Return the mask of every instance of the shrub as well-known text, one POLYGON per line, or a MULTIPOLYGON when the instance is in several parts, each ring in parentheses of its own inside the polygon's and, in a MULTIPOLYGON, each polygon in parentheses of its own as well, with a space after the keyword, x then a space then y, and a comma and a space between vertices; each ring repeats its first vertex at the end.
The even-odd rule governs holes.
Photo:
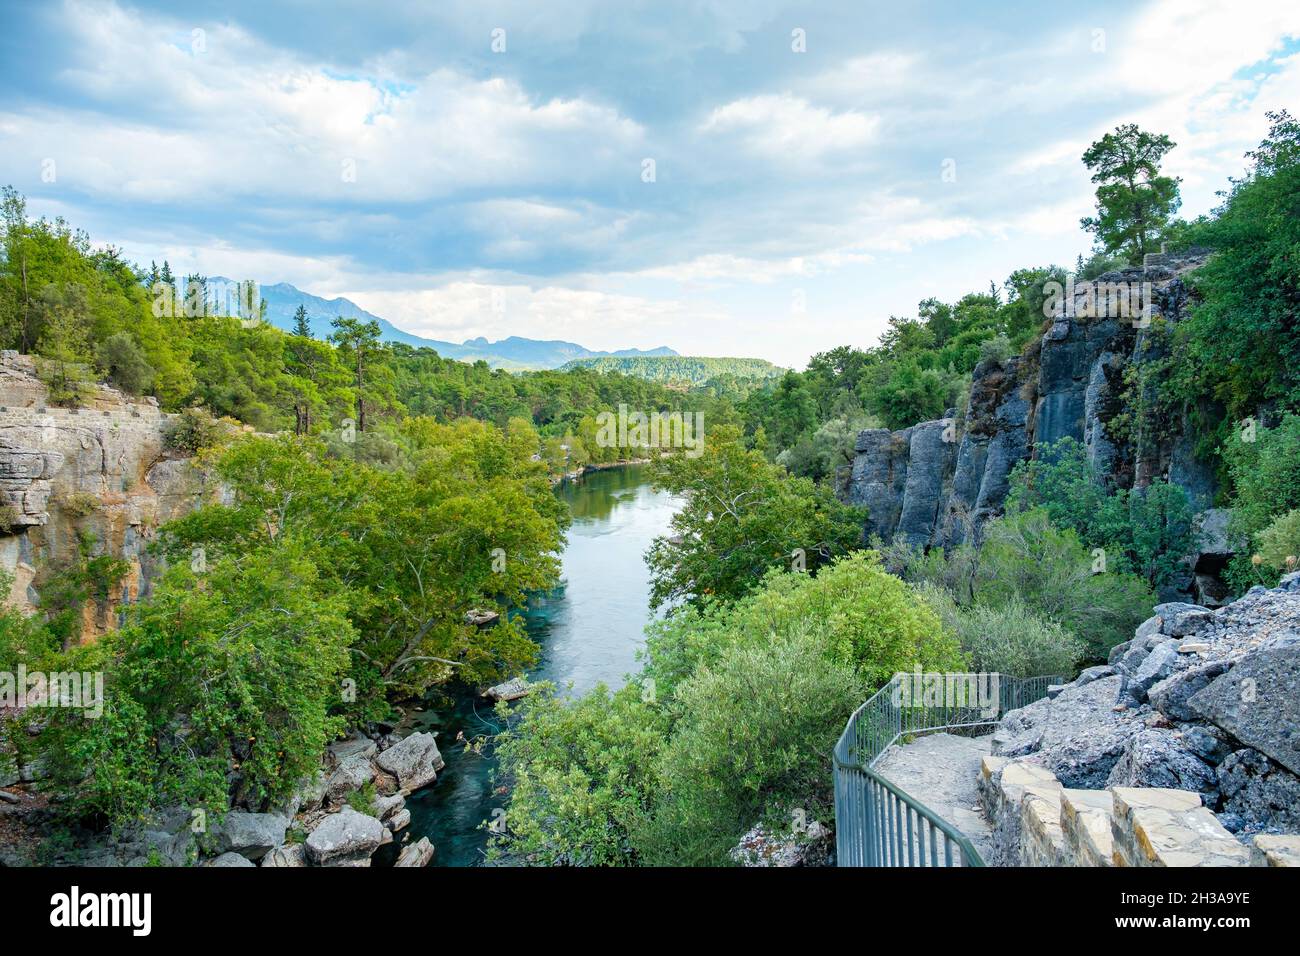
POLYGON ((1010 339, 1004 334, 999 334, 992 338, 983 340, 980 344, 979 349, 980 362, 994 362, 1000 365, 1010 358, 1014 352, 1010 339))
POLYGON ((960 611, 955 616, 953 623, 963 650, 970 656, 972 669, 982 672, 996 672, 1017 677, 1052 675, 1072 676, 1085 651, 1083 642, 1060 625, 1034 612, 1016 598, 999 607, 976 605, 960 611))
MULTIPOLYGON (((511 799, 504 818, 505 828, 492 836, 490 856, 518 855, 540 865, 633 865, 640 858, 632 836, 646 826, 657 787, 656 758, 664 744, 663 713, 643 700, 639 688, 633 684, 611 694, 603 684, 571 703, 557 698, 552 685, 540 685, 517 709, 518 721, 497 738, 498 778, 511 787, 511 799)), ((504 717, 509 708, 502 703, 497 710, 504 717)))
POLYGON ((1060 624, 1084 640, 1092 657, 1105 657, 1110 648, 1132 636, 1135 626, 1148 616, 1156 597, 1141 577, 1112 570, 1094 573, 1094 559, 1073 531, 1054 528, 1045 510, 1035 509, 992 521, 986 527, 975 576, 974 603, 990 607, 1005 607, 1018 599, 1039 615, 1060 624))
POLYGON ((1280 572, 1286 572, 1295 569, 1300 550, 1300 509, 1295 509, 1277 518, 1256 536, 1256 552, 1267 566, 1280 572))
POLYGON ((191 456, 218 444, 227 431, 220 422, 204 409, 197 407, 192 407, 184 410, 170 423, 165 432, 164 441, 169 448, 191 456))
POLYGON ((880 686, 899 670, 910 670, 918 663, 927 668, 946 669, 962 666, 960 651, 935 614, 905 582, 885 571, 876 552, 860 551, 838 559, 815 575, 775 570, 768 573, 753 593, 730 607, 712 605, 701 611, 683 611, 650 625, 648 646, 651 662, 647 670, 660 694, 667 693, 698 665, 717 659, 725 649, 738 644, 751 645, 807 630, 837 659, 857 667, 871 686, 880 686))
POLYGON ((132 395, 141 395, 147 392, 153 382, 155 371, 149 364, 140 346, 128 332, 117 332, 102 342, 96 351, 97 364, 104 370, 111 384, 132 395))
POLYGON ((697 672, 678 689, 676 704, 679 714, 675 732, 658 759, 658 780, 654 816, 639 838, 646 862, 658 865, 718 865, 727 863, 727 852, 758 819, 799 807, 812 819, 829 816, 831 803, 829 764, 833 748, 850 714, 865 699, 866 687, 853 668, 835 660, 810 630, 791 632, 767 644, 731 647, 714 663, 697 672))

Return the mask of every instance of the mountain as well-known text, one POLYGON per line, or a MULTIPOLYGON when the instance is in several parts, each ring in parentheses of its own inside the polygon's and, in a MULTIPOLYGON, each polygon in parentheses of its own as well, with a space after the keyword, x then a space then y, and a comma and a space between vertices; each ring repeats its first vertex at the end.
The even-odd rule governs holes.
MULTIPOLYGON (((610 352, 588 349, 578 344, 561 340, 536 340, 513 335, 494 343, 481 336, 459 344, 427 338, 403 331, 384 319, 365 310, 346 298, 325 299, 305 292, 286 282, 260 286, 261 297, 267 302, 266 320, 280 329, 292 330, 298 305, 305 306, 313 335, 323 339, 332 331, 330 323, 337 316, 378 322, 382 342, 403 342, 413 347, 433 348, 442 356, 469 362, 483 360, 491 367, 511 370, 554 369, 576 359, 604 357, 628 357, 677 356, 677 352, 665 346, 647 350, 627 349, 610 352)), ((208 279, 209 295, 219 301, 225 301, 237 284, 236 280, 217 276, 208 279)))

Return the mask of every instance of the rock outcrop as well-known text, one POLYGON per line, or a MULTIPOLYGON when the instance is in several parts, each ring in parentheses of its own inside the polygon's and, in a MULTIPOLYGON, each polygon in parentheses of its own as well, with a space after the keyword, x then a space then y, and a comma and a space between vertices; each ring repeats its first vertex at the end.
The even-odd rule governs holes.
MULTIPOLYGON (((1014 775, 1000 787, 1034 785, 1054 790, 1154 789, 1185 794, 1185 802, 1201 811, 1177 823, 1195 828, 1209 815, 1225 832, 1245 836, 1260 832, 1300 834, 1300 573, 1292 573, 1275 589, 1254 588, 1239 600, 1215 611, 1187 604, 1162 604, 1128 644, 1117 647, 1107 668, 1093 668, 1055 695, 1007 714, 992 738, 992 755, 1005 761, 1016 761, 1014 775)), ((1011 794, 1018 808, 1021 794, 1011 794)))
POLYGON ((1156 264, 1104 274, 1094 281, 1069 287, 1046 332, 1023 353, 1001 362, 989 358, 975 367, 968 407, 896 432, 877 428, 859 433, 845 499, 868 508, 866 534, 916 545, 948 547, 976 536, 983 523, 1001 513, 1015 465, 1036 455, 1038 447, 1068 437, 1081 442, 1091 463, 1122 488, 1142 487, 1161 477, 1183 487, 1198 512, 1198 551, 1188 556, 1186 577, 1177 590, 1213 608, 1228 597, 1218 577, 1234 548, 1226 533, 1226 512, 1211 510, 1216 486, 1212 467, 1194 456, 1187 421, 1173 421, 1160 433, 1131 442, 1111 426, 1121 408, 1127 368, 1162 357, 1165 345, 1156 325, 1175 324, 1186 316, 1189 292, 1181 276, 1204 261, 1203 252, 1182 257, 1168 256, 1156 264), (1128 308, 1129 293, 1149 307, 1149 312, 1128 308))
POLYGON ((9 603, 30 613, 40 606, 42 589, 51 571, 72 561, 83 538, 93 540, 92 551, 124 559, 129 569, 116 590, 83 611, 83 641, 116 627, 117 608, 146 596, 160 567, 147 548, 161 524, 192 509, 214 491, 188 459, 168 448, 164 436, 175 417, 161 412, 155 398, 132 399, 107 386, 97 385, 81 407, 67 408, 51 406, 32 357, 8 351, 0 352, 0 566, 14 577, 9 603))

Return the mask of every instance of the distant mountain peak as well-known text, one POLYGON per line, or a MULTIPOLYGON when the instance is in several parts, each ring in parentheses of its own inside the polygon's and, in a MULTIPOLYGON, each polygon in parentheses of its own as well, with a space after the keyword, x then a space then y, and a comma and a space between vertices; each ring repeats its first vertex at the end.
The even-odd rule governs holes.
MULTIPOLYGON (((305 307, 313 335, 323 339, 332 332, 331 321, 338 316, 376 321, 379 326, 381 340, 434 349, 442 356, 470 362, 484 360, 492 367, 514 370, 559 368, 567 362, 583 358, 653 356, 676 356, 677 352, 665 346, 647 350, 627 349, 610 352, 588 349, 582 345, 561 340, 537 340, 514 335, 493 343, 483 336, 468 339, 460 344, 423 337, 404 331, 386 320, 363 309, 343 296, 327 299, 307 293, 286 282, 260 285, 260 293, 267 303, 267 321, 285 331, 293 329, 295 312, 300 305, 305 307)), ((207 282, 213 295, 219 295, 218 287, 237 285, 236 281, 222 276, 211 276, 207 282)))

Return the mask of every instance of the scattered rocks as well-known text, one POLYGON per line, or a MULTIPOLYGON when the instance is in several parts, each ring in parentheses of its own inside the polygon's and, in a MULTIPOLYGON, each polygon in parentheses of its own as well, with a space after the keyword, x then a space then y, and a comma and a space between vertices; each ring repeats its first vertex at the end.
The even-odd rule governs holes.
POLYGON ((258 860, 272 849, 283 844, 290 820, 285 817, 267 813, 251 813, 240 811, 230 811, 221 822, 213 827, 212 834, 216 852, 221 853, 233 851, 251 860, 258 860))
POLYGON ((253 867, 256 865, 246 857, 240 854, 233 852, 226 852, 209 861, 206 865, 210 867, 253 867))
POLYGON ((1181 734, 1173 730, 1144 728, 1129 738, 1123 753, 1112 769, 1105 783, 1112 787, 1143 787, 1166 788, 1198 792, 1217 802, 1218 779, 1214 769, 1187 746, 1181 734))
POLYGON ((526 696, 531 692, 531 687, 523 677, 517 677, 503 683, 488 688, 482 692, 481 696, 486 697, 495 702, 516 700, 526 696))
POLYGON ((803 830, 781 834, 775 833, 763 824, 759 824, 745 834, 729 853, 733 861, 743 867, 803 867, 832 865, 834 857, 833 831, 815 820, 803 830))
POLYGON ((1257 647, 1211 684, 1190 698, 1190 706, 1243 743, 1266 754, 1295 774, 1300 774, 1300 634, 1257 647))
POLYGON ((1221 810, 1231 830, 1247 833, 1265 830, 1300 832, 1300 779, 1258 751, 1243 748, 1229 755, 1218 767, 1218 782, 1222 800, 1221 810))

